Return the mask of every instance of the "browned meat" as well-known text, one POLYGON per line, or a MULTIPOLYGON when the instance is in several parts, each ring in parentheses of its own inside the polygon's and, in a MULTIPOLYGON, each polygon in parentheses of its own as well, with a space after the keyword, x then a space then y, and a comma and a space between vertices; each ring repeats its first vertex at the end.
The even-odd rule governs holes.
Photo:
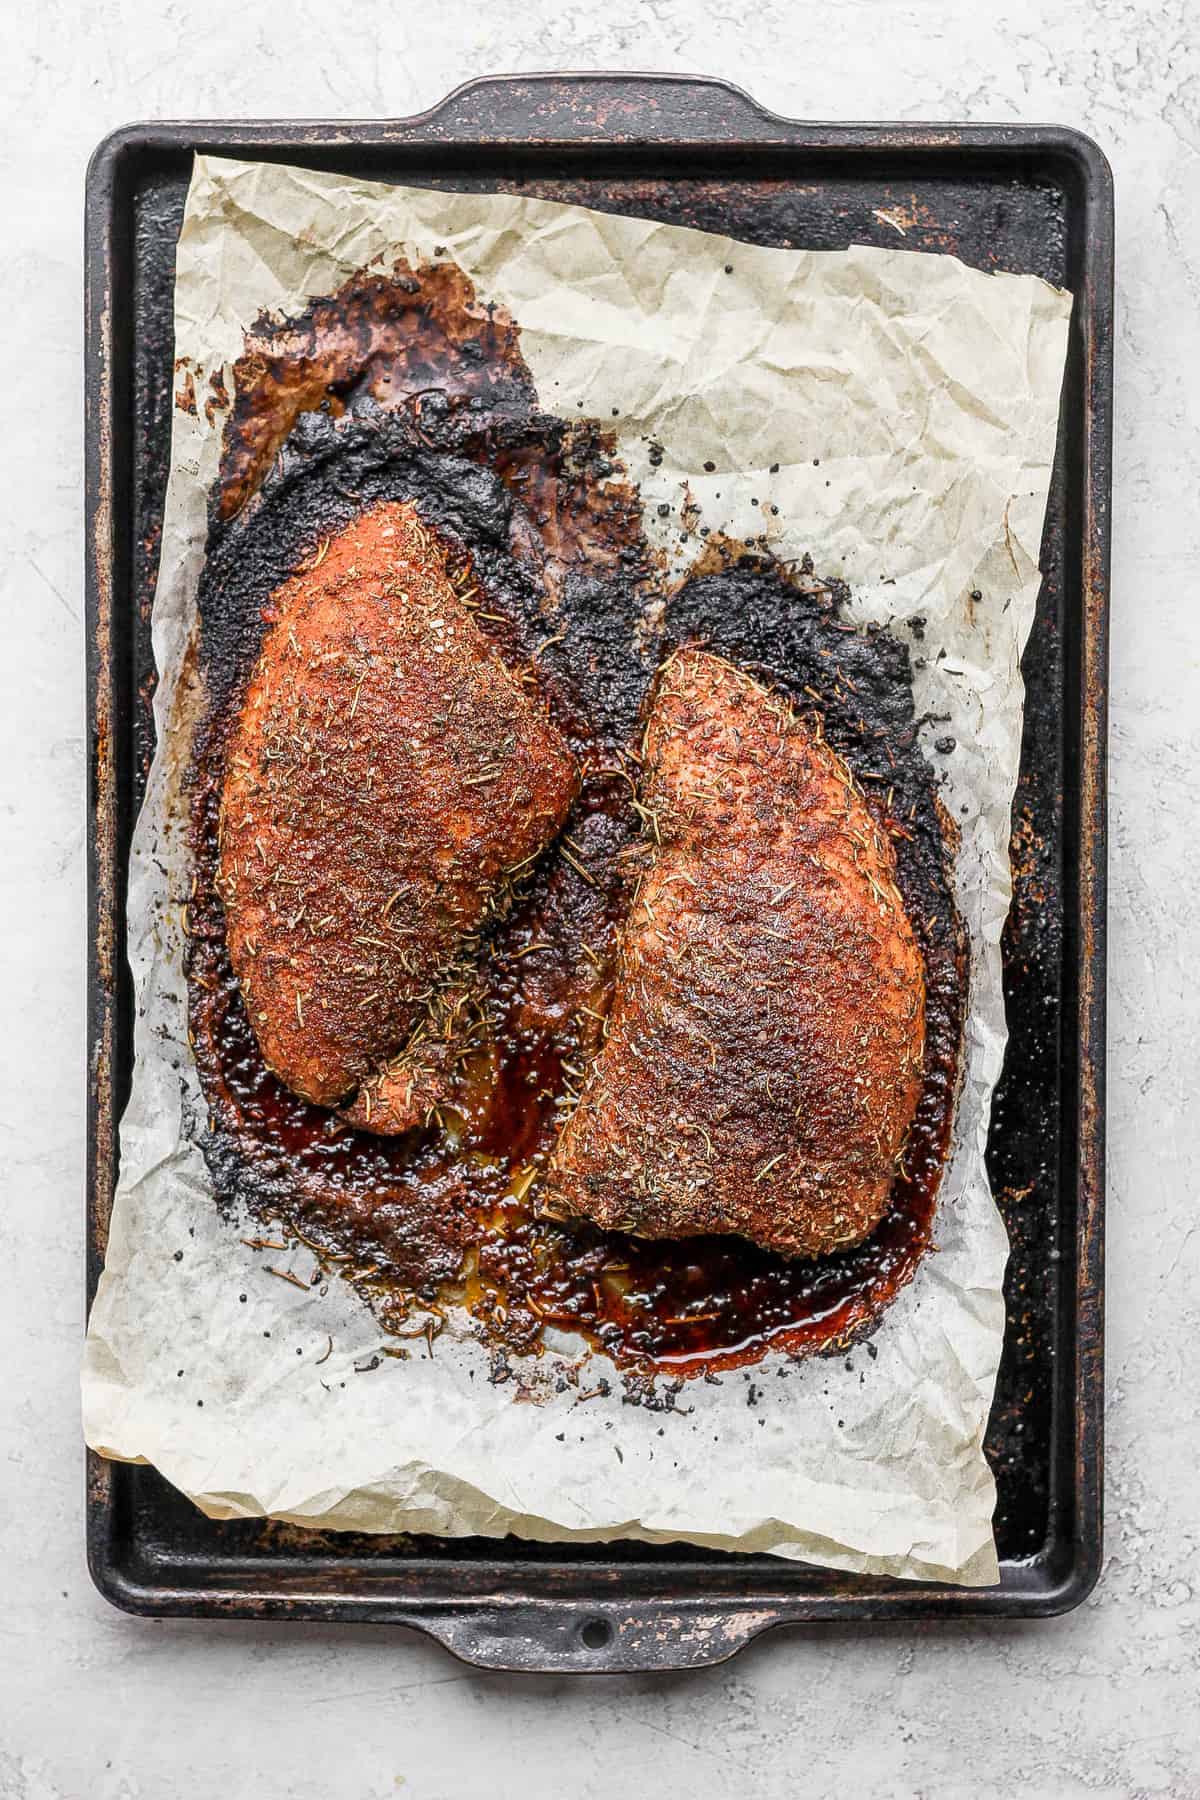
POLYGON ((462 985, 451 981, 432 998, 408 1046, 362 1084, 352 1103, 341 1110, 341 1116, 353 1127, 383 1136, 398 1135, 427 1123, 449 1091, 453 1075, 487 1040, 487 1029, 476 985, 466 980, 462 985))
POLYGON ((469 957, 471 936, 505 896, 507 880, 554 836, 578 789, 578 769, 541 701, 503 663, 450 583, 441 546, 409 506, 390 502, 370 510, 337 536, 272 598, 275 613, 228 744, 220 817, 219 876, 230 954, 263 1055, 288 1087, 323 1105, 341 1101, 405 1043, 449 969, 469 957))
POLYGON ((625 928, 608 1032, 551 1161, 539 1205, 551 1217, 579 1217, 651 1238, 734 1232, 788 1256, 817 1256, 858 1243, 886 1210, 892 1176, 921 1090, 924 1036, 924 967, 894 879, 893 851, 840 758, 780 698, 712 654, 688 648, 661 670, 645 737, 643 801, 648 832, 648 865, 625 928))
POLYGON ((454 1059, 451 1047, 445 1039, 437 1038, 429 1044, 404 1052, 361 1086, 353 1102, 341 1110, 340 1116, 354 1128, 383 1136, 399 1135, 427 1123, 445 1094, 448 1076, 454 1059))

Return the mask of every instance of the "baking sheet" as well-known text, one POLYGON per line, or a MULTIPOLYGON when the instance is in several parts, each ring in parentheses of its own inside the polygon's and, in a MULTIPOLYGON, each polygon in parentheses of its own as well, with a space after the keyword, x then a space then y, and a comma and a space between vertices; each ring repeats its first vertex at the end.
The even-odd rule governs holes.
MULTIPOLYGON (((214 1513, 261 1512, 372 1528, 672 1537, 801 1555, 849 1568, 991 1580, 991 1484, 979 1446, 1002 1328, 1003 1237, 982 1176, 986 1104, 1002 1050, 997 939, 1007 901, 1007 812, 1019 745, 1019 650, 1030 621, 1069 300, 1033 278, 973 274, 951 259, 872 251, 803 256, 538 202, 389 189, 281 168, 199 163, 180 248, 177 349, 206 371, 232 362, 259 304, 290 310, 376 256, 418 259, 444 244, 486 293, 510 307, 545 404, 564 391, 604 418, 620 407, 623 453, 646 484, 648 518, 686 475, 710 526, 764 529, 748 498, 770 492, 777 547, 851 581, 859 616, 927 618, 917 709, 953 713, 949 800, 964 829, 959 893, 974 945, 974 998, 966 1088, 932 1256, 877 1336, 878 1358, 753 1371, 761 1403, 748 1408, 742 1382, 685 1390, 691 1413, 663 1418, 560 1397, 542 1406, 513 1406, 511 1389, 488 1389, 474 1349, 365 1372, 379 1333, 349 1293, 305 1297, 265 1275, 214 1212, 200 1155, 177 1138, 197 1100, 183 1029, 177 902, 157 870, 155 852, 181 876, 169 813, 179 742, 157 760, 133 858, 130 945, 141 1006, 136 1089, 122 1139, 122 1181, 84 1379, 90 1441, 122 1455, 148 1457, 214 1513), (650 473, 641 434, 652 432, 668 453, 650 473), (329 1332, 338 1348, 318 1370, 329 1332)), ((215 465, 216 428, 178 413, 156 617, 160 728, 169 717, 202 547, 203 491, 215 465)))

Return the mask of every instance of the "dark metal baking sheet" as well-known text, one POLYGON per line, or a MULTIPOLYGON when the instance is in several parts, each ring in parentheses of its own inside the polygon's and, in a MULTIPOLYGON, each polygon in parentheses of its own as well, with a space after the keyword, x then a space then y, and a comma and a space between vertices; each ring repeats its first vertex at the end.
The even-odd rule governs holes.
POLYGON ((101 1592, 133 1613, 393 1622, 426 1630, 467 1660, 494 1667, 551 1670, 675 1668, 718 1661, 770 1626, 804 1620, 1046 1616, 1079 1603, 1094 1585, 1101 1557, 1106 687, 1112 359, 1112 190, 1105 158, 1086 137, 1054 127, 808 125, 777 118, 725 83, 669 77, 583 75, 503 78, 470 83, 429 113, 395 123, 150 124, 119 130, 99 147, 88 175, 86 264, 88 709, 90 732, 88 1142, 89 1301, 102 1263, 117 1162, 116 1128, 130 1084, 133 1004, 123 936, 127 850, 152 751, 149 623, 170 437, 173 253, 194 150, 302 163, 382 179, 487 190, 510 188, 792 247, 834 249, 855 242, 952 252, 974 266, 1033 272, 1073 290, 1076 304, 1042 557, 1044 579, 1024 668, 1028 697, 1013 843, 1016 896, 1003 947, 1011 1042, 994 1109, 988 1165, 1012 1241, 1005 1348, 986 1447, 997 1478, 1001 1586, 978 1591, 857 1576, 766 1558, 634 1545, 532 1546, 516 1540, 369 1539, 252 1522, 210 1522, 151 1469, 88 1459, 88 1560, 101 1592))

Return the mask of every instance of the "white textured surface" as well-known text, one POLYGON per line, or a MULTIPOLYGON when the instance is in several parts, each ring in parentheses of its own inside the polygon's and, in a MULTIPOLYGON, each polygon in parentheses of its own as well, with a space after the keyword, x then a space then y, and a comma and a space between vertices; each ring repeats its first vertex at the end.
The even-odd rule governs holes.
POLYGON ((207 1800, 361 1800, 629 1794, 897 1797, 1200 1795, 1200 1523, 1195 1348, 1200 1312, 1197 1122, 1200 767, 1200 507, 1200 29, 1192 0, 816 0, 705 8, 664 1, 445 0, 436 8, 306 1, 260 13, 233 0, 151 6, 24 0, 7 25, 0 79, 0 214, 12 252, 5 273, 7 428, 0 445, 4 657, 0 667, 0 983, 5 1272, 0 1354, 7 1377, 0 1426, 0 1796, 207 1800), (466 1672, 423 1641, 361 1630, 138 1623, 118 1616, 91 1591, 83 1565, 76 1375, 81 1324, 82 1011, 81 850, 80 205, 86 155, 105 130, 133 116, 391 116, 424 107, 471 72, 575 66, 699 70, 731 75, 776 109, 802 116, 1058 120, 1093 131, 1117 172, 1119 296, 1113 646, 1108 1547, 1105 1574, 1093 1601, 1064 1620, 1020 1627, 796 1631, 766 1639, 725 1669, 665 1679, 521 1681, 466 1672))

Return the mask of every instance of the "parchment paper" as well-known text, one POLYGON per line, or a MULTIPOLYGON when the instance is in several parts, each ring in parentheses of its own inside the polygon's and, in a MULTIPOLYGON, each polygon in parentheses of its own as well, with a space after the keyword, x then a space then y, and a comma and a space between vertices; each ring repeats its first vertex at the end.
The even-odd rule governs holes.
POLYGON ((757 248, 693 231, 528 199, 391 188, 293 168, 197 158, 177 260, 176 351, 198 374, 196 415, 177 410, 154 620, 159 746, 134 844, 129 887, 129 949, 138 1003, 135 1082, 121 1130, 121 1173, 105 1270, 91 1318, 82 1385, 87 1441, 111 1457, 150 1461, 212 1516, 269 1515, 329 1527, 598 1539, 622 1536, 763 1551, 849 1569, 985 1584, 998 1578, 990 1524, 995 1490, 980 1447, 1002 1342, 1005 1233, 987 1187, 982 1150, 1004 1043, 998 940, 1011 895, 1007 851, 1024 694, 1017 665, 1036 603, 1038 550, 1055 435, 1071 299, 1033 277, 973 272, 949 257, 861 248, 821 255, 757 248), (205 1113, 187 1043, 181 913, 189 882, 177 790, 191 709, 180 683, 203 551, 205 494, 216 470, 223 413, 203 406, 211 373, 231 370, 259 308, 292 313, 366 264, 431 258, 438 247, 513 314, 545 408, 619 419, 621 453, 642 487, 648 533, 668 541, 655 509, 688 482, 708 525, 737 536, 767 533, 777 551, 849 581, 856 618, 925 622, 916 710, 952 716, 922 738, 962 833, 956 885, 972 940, 972 993, 963 1090, 930 1253, 866 1350, 794 1365, 777 1356, 720 1384, 687 1383, 673 1414, 622 1406, 614 1370, 594 1355, 585 1388, 612 1376, 613 1394, 586 1402, 539 1379, 489 1386, 484 1352, 452 1326, 428 1355, 379 1359, 383 1335, 355 1294, 338 1282, 302 1291, 266 1273, 266 1260, 309 1276, 305 1252, 260 1259, 217 1212, 195 1132, 205 1113), (646 456, 650 434, 666 451, 658 468, 646 456))

